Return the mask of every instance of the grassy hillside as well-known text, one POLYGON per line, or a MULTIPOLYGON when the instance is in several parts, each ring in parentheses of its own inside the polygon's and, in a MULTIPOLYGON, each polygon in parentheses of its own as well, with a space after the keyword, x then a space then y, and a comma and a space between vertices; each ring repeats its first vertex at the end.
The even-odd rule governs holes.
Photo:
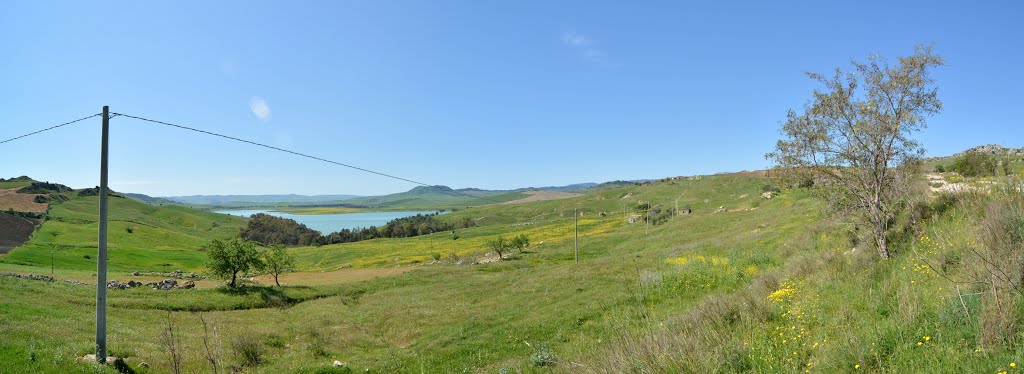
MULTIPOLYGON (((917 230, 897 235, 895 257, 879 261, 870 246, 856 240, 851 224, 823 217, 813 191, 792 188, 768 200, 760 195, 768 181, 753 173, 670 180, 596 191, 570 199, 468 208, 441 217, 452 220, 474 219, 478 227, 426 236, 289 249, 297 258, 298 273, 283 276, 284 288, 204 289, 165 292, 143 289, 110 291, 111 354, 128 357, 129 365, 143 373, 170 371, 170 359, 160 337, 169 317, 176 327, 186 371, 206 371, 203 320, 216 322, 218 336, 207 335, 220 362, 250 372, 330 372, 333 360, 343 361, 355 372, 878 372, 997 372, 1021 364, 1018 336, 1020 296, 1004 296, 996 302, 984 284, 950 283, 945 277, 962 280, 977 274, 979 261, 970 253, 982 253, 987 206, 1003 198, 976 193, 939 198, 924 206, 917 230), (663 207, 676 204, 694 209, 656 226, 625 222, 639 202, 663 207), (486 253, 485 240, 522 233, 529 235, 535 245, 502 261, 486 253), (578 211, 580 263, 574 262, 573 208, 578 211), (245 359, 243 352, 258 352, 258 363, 245 359), (467 257, 484 263, 463 266, 467 257)), ((0 370, 57 372, 96 371, 73 360, 92 351, 92 288, 0 276, 0 317, 0 328, 10 337, 0 344, 0 370)), ((59 214, 66 220, 85 219, 86 202, 78 212, 73 204, 59 214)), ((196 224, 166 223, 178 231, 204 230, 196 217, 196 224)), ((171 221, 191 210, 146 213, 171 221)))
MULTIPOLYGON (((459 231, 458 241, 440 234, 430 237, 371 241, 331 246, 294 249, 300 269, 316 271, 351 266, 373 269, 415 266, 412 271, 350 285, 285 288, 286 293, 304 289, 326 298, 302 302, 285 309, 258 309, 210 313, 218 322, 226 351, 234 337, 252 336, 265 351, 266 362, 252 369, 259 372, 313 370, 339 358, 356 368, 382 372, 427 370, 433 372, 472 370, 495 371, 502 367, 537 370, 529 361, 541 341, 551 346, 554 356, 579 362, 590 352, 609 341, 634 302, 637 271, 662 271, 680 281, 678 292, 663 295, 656 305, 662 315, 685 308, 705 295, 741 288, 759 273, 781 265, 790 254, 769 251, 796 236, 817 219, 811 212, 816 203, 799 190, 777 199, 760 201, 751 197, 764 181, 745 177, 715 177, 691 182, 697 212, 654 227, 645 235, 643 224, 626 224, 623 214, 596 214, 637 198, 666 201, 686 189, 686 183, 663 183, 605 192, 609 195, 579 197, 573 200, 540 202, 509 207, 517 213, 506 213, 498 206, 466 209, 452 214, 453 219, 463 215, 482 221, 482 226, 459 231), (482 265, 425 264, 434 254, 483 255, 483 239, 522 232, 532 236, 535 246, 511 259, 482 265), (729 262, 729 271, 720 274, 716 268, 684 269, 671 261, 695 254, 729 262), (586 210, 580 221, 581 266, 573 263, 572 213, 554 212, 559 207, 586 210), (737 209, 719 214, 706 208, 728 205, 737 209), (298 341, 285 345, 274 343, 287 337, 298 341), (521 220, 533 225, 510 227, 521 220)), ((110 326, 116 331, 113 350, 142 361, 154 368, 167 369, 157 338, 164 315, 160 308, 209 310, 209 291, 168 293, 167 300, 151 299, 114 307, 110 326)), ((47 343, 46 332, 28 328, 25 318, 39 315, 17 298, 4 305, 14 338, 38 339, 43 371, 47 363, 60 364, 91 349, 88 328, 74 329, 64 344, 47 343)), ((27 281, 5 278, 0 285, 5 293, 62 293, 81 304, 47 300, 43 306, 67 311, 51 317, 68 319, 74 325, 89 326, 89 288, 58 285, 52 288, 27 281)), ((194 315, 177 314, 183 339, 194 347, 202 332, 194 315)), ((245 294, 220 294, 218 303, 243 306, 245 294)), ((196 371, 204 366, 197 352, 186 358, 186 365, 196 371)), ((14 358, 28 348, 11 344, 0 348, 14 358)), ((153 293, 149 290, 129 290, 125 295, 153 293)))
MULTIPOLYGON (((149 270, 154 271, 182 270, 186 271, 199 270, 206 255, 197 249, 214 238, 228 238, 236 234, 246 221, 242 218, 200 211, 178 206, 153 206, 129 198, 113 197, 109 199, 110 222, 108 230, 109 266, 111 271, 149 270)), ((50 266, 51 254, 57 267, 68 269, 95 270, 95 263, 98 222, 98 196, 76 197, 75 199, 52 206, 49 217, 27 243, 0 258, 0 262, 50 266)))
POLYGON ((525 193, 475 190, 453 190, 444 186, 418 186, 409 191, 390 195, 367 197, 360 197, 347 200, 343 203, 351 205, 361 206, 373 209, 402 210, 460 209, 469 206, 484 205, 516 200, 527 197, 525 193))

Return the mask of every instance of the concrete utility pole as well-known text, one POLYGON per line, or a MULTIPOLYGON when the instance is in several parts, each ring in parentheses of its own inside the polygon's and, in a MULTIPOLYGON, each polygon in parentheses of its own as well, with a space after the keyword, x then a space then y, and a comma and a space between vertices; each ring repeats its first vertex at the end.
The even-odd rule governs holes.
POLYGON ((577 265, 579 261, 578 252, 578 215, 577 210, 578 209, 574 208, 574 219, 575 235, 574 239, 575 255, 575 262, 577 265))
POLYGON ((645 235, 649 234, 649 229, 651 225, 650 218, 650 213, 653 206, 652 206, 650 202, 648 207, 647 214, 647 218, 645 226, 645 235))
POLYGON ((106 362, 107 355, 106 342, 106 295, 107 261, 108 197, 108 145, 109 123, 109 106, 104 106, 102 112, 101 149, 99 208, 97 272, 96 329, 96 360, 102 364, 106 362))

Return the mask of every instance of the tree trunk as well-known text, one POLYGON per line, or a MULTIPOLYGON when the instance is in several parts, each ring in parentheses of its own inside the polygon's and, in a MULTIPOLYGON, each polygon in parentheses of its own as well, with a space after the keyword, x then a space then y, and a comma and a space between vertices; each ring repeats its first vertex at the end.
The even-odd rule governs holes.
POLYGON ((234 288, 236 284, 236 281, 237 273, 233 273, 230 285, 231 288, 234 288))
POLYGON ((280 282, 279 284, 278 278, 279 274, 274 274, 275 283, 277 287, 281 287, 280 282))
POLYGON ((887 246, 887 242, 884 230, 877 227, 875 231, 876 238, 875 238, 877 250, 882 258, 889 258, 890 254, 887 246))

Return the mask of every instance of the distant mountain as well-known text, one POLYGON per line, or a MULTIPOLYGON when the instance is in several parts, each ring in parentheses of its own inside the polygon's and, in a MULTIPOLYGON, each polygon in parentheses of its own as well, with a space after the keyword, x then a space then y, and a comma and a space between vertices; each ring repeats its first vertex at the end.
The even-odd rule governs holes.
POLYGON ((419 186, 405 192, 379 196, 360 197, 346 200, 345 204, 381 209, 443 209, 462 208, 468 206, 484 205, 520 199, 528 195, 515 191, 491 191, 471 188, 456 190, 446 186, 419 186))
POLYGON ((598 186, 600 184, 596 183, 589 182, 587 183, 580 183, 561 186, 534 187, 532 187, 518 190, 532 190, 555 191, 576 191, 583 190, 598 186))
POLYGON ((179 204, 179 203, 163 198, 149 196, 144 194, 132 193, 123 193, 125 196, 138 201, 152 205, 168 205, 179 204))
POLYGON ((460 194, 448 186, 418 186, 402 194, 415 195, 422 195, 435 194, 451 196, 457 196, 460 194))
POLYGON ((204 195, 176 196, 164 197, 165 199, 184 204, 199 205, 222 206, 272 204, 302 204, 336 202, 345 201, 359 196, 351 195, 306 195, 288 194, 286 195, 204 195))

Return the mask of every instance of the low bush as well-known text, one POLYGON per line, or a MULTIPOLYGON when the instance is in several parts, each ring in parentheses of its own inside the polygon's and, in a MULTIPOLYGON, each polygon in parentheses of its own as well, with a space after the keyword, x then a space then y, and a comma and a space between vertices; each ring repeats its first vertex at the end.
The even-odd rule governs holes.
POLYGON ((260 341, 252 336, 242 335, 234 338, 231 342, 231 347, 233 351, 238 358, 242 366, 256 366, 263 362, 264 348, 260 341))

